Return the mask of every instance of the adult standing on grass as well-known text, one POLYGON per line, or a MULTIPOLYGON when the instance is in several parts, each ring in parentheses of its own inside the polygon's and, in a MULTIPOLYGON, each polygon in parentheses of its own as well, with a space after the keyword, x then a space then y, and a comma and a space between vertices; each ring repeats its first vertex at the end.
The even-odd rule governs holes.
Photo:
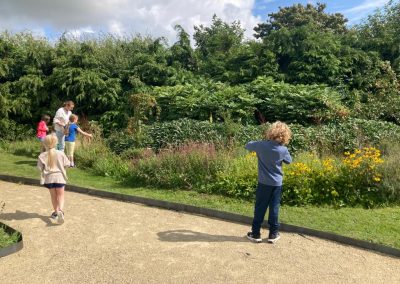
POLYGON ((291 138, 291 132, 288 126, 284 123, 277 121, 271 125, 265 134, 265 140, 259 141, 251 141, 246 145, 246 149, 257 153, 258 163, 258 184, 256 192, 256 197, 253 222, 252 225, 252 231, 248 233, 246 237, 250 240, 258 243, 262 241, 260 232, 261 226, 265 216, 267 208, 269 207, 269 215, 268 219, 269 229, 269 233, 268 242, 273 243, 280 239, 278 218, 281 198, 283 177, 282 168, 282 162, 289 164, 292 160, 288 150, 286 146, 289 142, 291 138))
POLYGON ((70 163, 64 152, 55 149, 58 141, 56 136, 52 134, 45 136, 43 143, 46 149, 47 150, 39 155, 37 165, 41 172, 41 176, 40 183, 49 189, 52 205, 54 210, 50 217, 54 219, 58 219, 59 224, 64 222, 64 190, 67 178, 65 167, 68 167, 70 163))
POLYGON ((54 126, 54 127, 58 141, 57 148, 57 150, 64 151, 65 143, 65 126, 68 124, 70 115, 72 114, 72 111, 74 107, 74 105, 73 101, 66 101, 61 108, 58 109, 53 120, 54 126))

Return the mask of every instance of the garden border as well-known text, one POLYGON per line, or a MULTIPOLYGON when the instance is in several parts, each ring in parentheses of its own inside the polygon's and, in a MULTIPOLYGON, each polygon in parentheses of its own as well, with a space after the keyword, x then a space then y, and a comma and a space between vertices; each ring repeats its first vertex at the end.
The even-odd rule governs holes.
POLYGON ((18 242, 15 243, 3 248, 0 248, 0 258, 3 257, 4 257, 17 252, 21 250, 23 247, 23 240, 22 233, 7 225, 1 222, 0 223, 0 227, 3 227, 6 232, 6 233, 11 234, 18 232, 19 234, 18 242))
MULTIPOLYGON (((179 211, 206 216, 242 224, 248 225, 252 223, 252 217, 242 215, 213 209, 205 208, 184 204, 160 200, 124 194, 111 192, 71 185, 67 185, 66 190, 69 191, 122 201, 127 202, 139 203, 144 205, 157 207, 165 209, 179 211)), ((371 243, 366 241, 356 239, 331 233, 293 225, 281 223, 280 230, 285 232, 289 232, 308 235, 331 241, 377 252, 400 258, 400 249, 378 244, 371 243)), ((27 178, 0 174, 0 180, 16 183, 31 185, 39 185, 38 179, 27 178)), ((265 229, 268 225, 264 220, 263 226, 265 229)))

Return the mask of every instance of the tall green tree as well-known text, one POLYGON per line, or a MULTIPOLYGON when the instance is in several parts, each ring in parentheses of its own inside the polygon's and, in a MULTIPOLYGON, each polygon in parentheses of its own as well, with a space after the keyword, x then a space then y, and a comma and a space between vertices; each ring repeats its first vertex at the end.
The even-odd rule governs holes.
POLYGON ((199 59, 199 63, 200 73, 204 74, 217 80, 224 80, 223 76, 226 70, 225 67, 227 55, 231 52, 232 49, 240 46, 243 40, 244 31, 239 22, 234 22, 230 24, 224 22, 214 14, 210 27, 207 27, 202 25, 193 27, 195 30, 194 37, 196 49, 199 59))
POLYGON ((347 20, 341 13, 329 14, 325 12, 326 4, 317 3, 317 5, 308 4, 305 6, 301 4, 296 4, 289 7, 280 7, 278 12, 268 14, 269 17, 267 22, 258 24, 254 29, 256 38, 263 38, 268 36, 273 32, 284 28, 289 30, 303 26, 312 25, 316 27, 320 31, 329 32, 337 34, 344 34, 347 30, 346 24, 347 20))
POLYGON ((370 15, 364 23, 356 27, 362 39, 363 40, 359 42, 364 49, 378 52, 384 60, 390 61, 399 75, 400 73, 400 2, 396 1, 389 1, 389 3, 383 8, 370 15))

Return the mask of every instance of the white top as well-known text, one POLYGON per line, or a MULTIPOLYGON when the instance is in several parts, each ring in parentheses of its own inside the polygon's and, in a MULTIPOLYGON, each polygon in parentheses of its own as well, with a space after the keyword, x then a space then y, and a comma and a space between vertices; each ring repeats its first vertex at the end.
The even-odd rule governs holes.
POLYGON ((50 169, 47 163, 48 155, 49 154, 47 151, 40 154, 38 158, 37 166, 41 171, 41 175, 40 184, 59 183, 66 184, 67 176, 66 172, 65 167, 69 167, 70 163, 64 152, 56 150, 57 164, 57 169, 50 169))
POLYGON ((71 111, 67 111, 62 107, 58 109, 53 120, 55 130, 61 132, 65 131, 64 130, 61 126, 56 123, 60 123, 65 126, 69 121, 69 117, 70 117, 72 113, 71 111))

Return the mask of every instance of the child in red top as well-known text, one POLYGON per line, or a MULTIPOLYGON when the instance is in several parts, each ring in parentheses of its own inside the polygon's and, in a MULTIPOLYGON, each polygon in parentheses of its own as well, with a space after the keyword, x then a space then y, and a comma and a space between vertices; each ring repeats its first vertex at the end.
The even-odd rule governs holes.
POLYGON ((43 115, 40 122, 38 123, 37 130, 37 137, 39 140, 39 141, 43 142, 45 137, 46 137, 48 130, 49 130, 47 125, 50 121, 50 116, 46 115, 43 115))

